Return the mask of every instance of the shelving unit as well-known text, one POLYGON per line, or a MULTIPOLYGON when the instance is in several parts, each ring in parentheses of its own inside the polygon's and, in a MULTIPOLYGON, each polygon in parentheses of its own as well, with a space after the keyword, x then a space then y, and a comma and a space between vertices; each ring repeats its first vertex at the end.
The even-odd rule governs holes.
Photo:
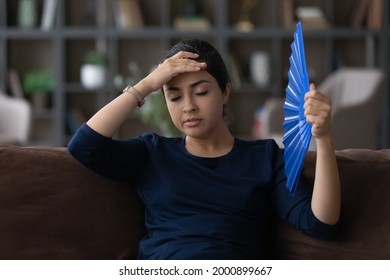
MULTIPOLYGON (((234 121, 231 127, 233 133, 246 138, 250 137, 254 112, 270 96, 283 96, 289 64, 288 60, 293 29, 283 27, 282 0, 255 0, 255 5, 251 11, 251 19, 255 28, 250 32, 238 31, 234 26, 238 19, 240 0, 201 0, 204 13, 213 26, 208 31, 179 31, 172 28, 174 18, 180 15, 182 6, 185 1, 175 0, 145 0, 139 1, 145 25, 141 29, 122 30, 115 27, 112 9, 113 1, 105 0, 58 0, 54 28, 48 31, 42 31, 39 27, 30 29, 22 29, 17 26, 17 0, 0 0, 0 83, 0 89, 6 91, 8 87, 8 69, 15 68, 21 77, 28 71, 34 69, 51 69, 55 74, 57 85, 52 97, 50 109, 34 113, 34 125, 31 145, 64 146, 71 136, 66 120, 68 111, 75 106, 82 110, 83 114, 88 118, 102 106, 117 95, 118 91, 111 82, 118 73, 126 75, 128 61, 135 61, 139 63, 142 76, 147 74, 153 65, 157 64, 167 49, 176 41, 183 38, 198 38, 208 40, 216 46, 226 59, 230 53, 236 57, 244 75, 245 84, 241 87, 234 87, 230 103, 234 121), (96 91, 90 91, 83 88, 80 83, 79 73, 84 53, 93 48, 103 48, 109 56, 110 64, 106 86, 96 91), (257 88, 251 82, 249 76, 249 66, 252 53, 259 50, 269 53, 271 68, 271 82, 266 88, 257 88), (96 11, 91 11, 91 7, 95 7, 96 11)), ((389 77, 389 53, 388 2, 383 0, 383 28, 378 31, 371 30, 365 27, 356 29, 350 27, 348 16, 356 1, 319 0, 315 1, 294 0, 296 6, 313 5, 321 8, 325 13, 331 28, 314 30, 304 28, 305 44, 309 73, 315 82, 320 83, 334 68, 335 60, 348 66, 377 67, 382 68, 389 77)), ((390 105, 388 84, 383 102, 380 147, 390 147, 389 135, 390 105)), ((136 117, 132 117, 125 125, 117 137, 129 137, 141 133, 147 126, 136 117)), ((43 0, 38 0, 38 7, 42 8, 43 0)))

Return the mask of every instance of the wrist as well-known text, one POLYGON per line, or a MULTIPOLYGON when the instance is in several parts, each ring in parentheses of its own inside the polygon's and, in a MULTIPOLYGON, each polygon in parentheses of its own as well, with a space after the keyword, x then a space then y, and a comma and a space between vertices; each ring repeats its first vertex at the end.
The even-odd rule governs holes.
POLYGON ((318 149, 323 150, 334 150, 334 146, 333 139, 331 135, 327 135, 322 137, 316 138, 316 142, 317 150, 318 152, 318 149))
POLYGON ((128 85, 123 91, 123 93, 128 93, 132 95, 136 100, 137 101, 137 105, 138 107, 142 107, 144 105, 145 101, 144 97, 134 86, 128 85))

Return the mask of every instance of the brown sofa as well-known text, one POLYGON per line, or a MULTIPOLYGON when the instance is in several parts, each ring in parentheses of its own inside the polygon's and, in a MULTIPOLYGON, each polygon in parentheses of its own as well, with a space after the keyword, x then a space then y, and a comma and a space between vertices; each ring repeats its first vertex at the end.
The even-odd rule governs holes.
MULTIPOLYGON (((134 190, 130 187, 101 177, 84 168, 70 156, 65 148, 49 148, 4 146, 0 147, 0 259, 134 259, 137 254, 138 242, 146 232, 143 226, 143 208, 134 190)), ((342 188, 342 216, 339 235, 334 240, 319 240, 304 235, 280 221, 276 223, 276 233, 272 243, 273 258, 288 259, 390 259, 390 149, 381 151, 350 149, 337 152, 342 188)), ((315 152, 308 152, 303 170, 303 176, 310 181, 314 180, 315 152)))

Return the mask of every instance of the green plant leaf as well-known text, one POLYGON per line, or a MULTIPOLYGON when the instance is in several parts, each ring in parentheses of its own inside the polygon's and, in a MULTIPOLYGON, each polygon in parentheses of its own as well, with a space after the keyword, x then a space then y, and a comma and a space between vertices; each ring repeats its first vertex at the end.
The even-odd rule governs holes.
POLYGON ((24 92, 28 95, 39 92, 42 93, 49 93, 53 91, 56 85, 56 83, 54 75, 51 71, 41 70, 36 70, 29 72, 24 76, 23 80, 22 85, 24 92))

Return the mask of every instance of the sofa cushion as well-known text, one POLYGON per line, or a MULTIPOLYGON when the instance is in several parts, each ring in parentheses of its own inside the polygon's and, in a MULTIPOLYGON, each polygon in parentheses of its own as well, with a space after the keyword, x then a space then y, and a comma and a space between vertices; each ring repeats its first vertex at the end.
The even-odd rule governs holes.
POLYGON ((143 208, 137 197, 133 188, 101 177, 88 170, 73 159, 68 153, 66 148, 32 148, 9 146, 0 146, 0 259, 131 259, 136 257, 138 244, 145 232, 143 225, 143 208))
MULTIPOLYGON (((320 240, 306 236, 280 221, 278 225, 278 236, 275 246, 276 257, 284 259, 390 259, 390 149, 378 151, 359 149, 347 149, 336 152, 340 176, 342 193, 342 204, 340 224, 340 231, 336 238, 331 240, 320 240)), ((306 157, 302 172, 303 176, 312 183, 314 179, 316 153, 310 151, 306 157)))

